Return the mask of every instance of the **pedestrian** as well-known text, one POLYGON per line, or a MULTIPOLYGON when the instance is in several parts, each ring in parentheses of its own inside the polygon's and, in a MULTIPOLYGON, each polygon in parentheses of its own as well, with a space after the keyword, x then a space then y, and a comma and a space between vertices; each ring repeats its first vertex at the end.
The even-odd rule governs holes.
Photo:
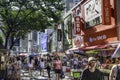
POLYGON ((109 77, 109 80, 118 80, 116 79, 118 70, 120 60, 119 62, 119 58, 115 58, 115 62, 112 68, 111 69, 109 77))
POLYGON ((12 79, 16 79, 17 77, 17 67, 16 58, 14 56, 12 59, 12 67, 11 65, 12 69, 12 79))
POLYGON ((28 63, 29 71, 29 73, 32 77, 32 70, 34 65, 33 62, 32 58, 31 57, 28 63))
POLYGON ((76 58, 74 59, 73 60, 73 68, 76 69, 77 69, 78 63, 78 59, 76 58))
POLYGON ((48 76, 48 80, 50 80, 50 75, 51 67, 50 63, 47 63, 46 69, 47 69, 48 76))
POLYGON ((35 61, 34 59, 35 63, 35 70, 39 69, 38 68, 39 63, 38 58, 39 57, 35 56, 35 61))
POLYGON ((20 76, 22 67, 22 62, 20 58, 21 57, 17 57, 16 67, 17 69, 17 76, 18 80, 20 80, 20 76))
POLYGON ((44 76, 44 73, 45 63, 43 58, 41 58, 40 65, 40 76, 42 71, 43 74, 41 75, 44 76))
POLYGON ((87 67, 82 73, 80 80, 95 80, 93 79, 97 80, 101 80, 101 73, 96 67, 96 59, 93 57, 89 57, 88 60, 88 66, 87 67))
POLYGON ((60 80, 59 79, 61 73, 62 67, 62 63, 59 57, 57 57, 54 64, 55 68, 54 66, 56 75, 56 80, 60 80))

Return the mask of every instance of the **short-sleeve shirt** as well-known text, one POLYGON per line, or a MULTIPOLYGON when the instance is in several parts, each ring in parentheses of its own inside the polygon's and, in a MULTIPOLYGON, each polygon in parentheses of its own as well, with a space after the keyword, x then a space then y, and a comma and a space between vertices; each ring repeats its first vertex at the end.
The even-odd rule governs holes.
POLYGON ((61 69, 62 68, 61 64, 62 64, 60 60, 56 61, 55 62, 55 69, 61 69))
POLYGON ((40 66, 42 69, 45 68, 45 63, 46 62, 42 61, 40 62, 40 66))
POLYGON ((86 69, 82 72, 81 79, 79 80, 101 80, 101 72, 97 69, 96 68, 94 72, 90 72, 88 68, 86 69))

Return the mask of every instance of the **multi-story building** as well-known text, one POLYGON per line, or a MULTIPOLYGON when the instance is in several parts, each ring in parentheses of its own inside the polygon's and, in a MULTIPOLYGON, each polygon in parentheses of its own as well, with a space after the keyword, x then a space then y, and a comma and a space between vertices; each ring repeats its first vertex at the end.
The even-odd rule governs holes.
POLYGON ((72 8, 80 1, 82 0, 63 0, 63 1, 65 4, 65 8, 64 13, 66 13, 72 8))
MULTIPOLYGON (((103 53, 107 55, 111 55, 118 44, 119 42, 119 34, 120 32, 119 25, 120 27, 119 22, 120 17, 119 14, 119 7, 118 3, 120 3, 120 1, 118 0, 83 0, 80 2, 69 11, 68 12, 66 16, 64 16, 64 20, 65 24, 63 25, 67 24, 67 26, 70 22, 72 25, 72 31, 74 32, 75 36, 75 38, 73 34, 72 35, 72 40, 75 45, 78 46, 79 49, 86 50, 90 50, 97 49, 101 50, 101 53, 103 53), (71 16, 73 18, 66 19, 71 16), (79 42, 79 46, 78 44, 79 42)), ((66 27, 65 25, 64 27, 66 27)))

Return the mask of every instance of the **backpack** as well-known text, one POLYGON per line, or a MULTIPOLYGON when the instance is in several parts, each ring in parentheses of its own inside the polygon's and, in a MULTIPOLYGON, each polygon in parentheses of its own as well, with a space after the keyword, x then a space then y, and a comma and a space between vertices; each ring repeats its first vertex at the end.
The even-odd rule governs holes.
POLYGON ((65 75, 63 71, 61 69, 60 77, 61 79, 66 77, 65 76, 65 75))
POLYGON ((120 69, 117 65, 117 75, 115 80, 120 80, 120 69))

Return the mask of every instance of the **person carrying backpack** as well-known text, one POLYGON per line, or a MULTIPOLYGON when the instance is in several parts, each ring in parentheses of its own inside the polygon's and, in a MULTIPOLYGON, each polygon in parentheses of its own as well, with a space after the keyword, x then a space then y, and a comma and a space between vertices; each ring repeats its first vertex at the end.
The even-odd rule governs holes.
POLYGON ((119 65, 118 65, 120 61, 119 62, 119 58, 115 58, 115 63, 111 69, 109 77, 109 80, 120 80, 120 72, 119 65))

